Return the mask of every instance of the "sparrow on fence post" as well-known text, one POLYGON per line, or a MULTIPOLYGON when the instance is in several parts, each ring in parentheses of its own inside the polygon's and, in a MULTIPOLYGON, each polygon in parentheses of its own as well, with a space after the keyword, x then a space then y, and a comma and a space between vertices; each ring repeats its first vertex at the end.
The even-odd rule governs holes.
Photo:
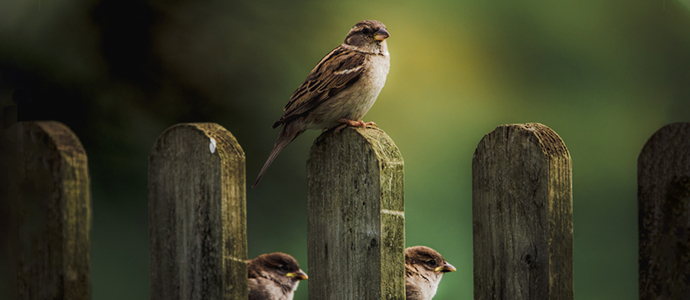
POLYGON ((285 253, 275 252, 276 253, 263 254, 253 259, 248 261, 248 300, 292 300, 300 280, 304 280, 308 279, 307 274, 300 269, 296 260, 291 256, 285 253))
POLYGON ((439 284, 444 273, 456 271, 456 268, 449 263, 437 252, 431 248, 424 246, 409 247, 405 251, 405 278, 406 300, 431 300, 435 295, 439 284))
POLYGON ((275 145, 252 187, 256 186, 268 168, 282 149, 307 129, 324 129, 342 125, 363 127, 376 124, 372 122, 365 123, 361 119, 373 105, 385 83, 390 64, 389 54, 386 39, 390 36, 383 23, 373 20, 366 20, 355 24, 346 36, 345 42, 323 57, 293 94, 284 109, 286 113, 273 124, 273 128, 283 125, 275 145))

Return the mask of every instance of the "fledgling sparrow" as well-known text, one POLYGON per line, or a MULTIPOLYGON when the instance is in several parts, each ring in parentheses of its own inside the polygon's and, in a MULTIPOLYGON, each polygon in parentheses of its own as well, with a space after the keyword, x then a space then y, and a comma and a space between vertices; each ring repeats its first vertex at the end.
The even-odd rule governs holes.
POLYGON ((439 284, 444 273, 456 271, 456 268, 449 263, 437 252, 431 248, 424 246, 409 247, 405 251, 405 278, 406 300, 431 300, 435 295, 439 284))
POLYGON ((364 123, 361 119, 373 105, 385 83, 390 64, 389 54, 386 41, 389 35, 384 24, 374 20, 366 20, 355 24, 346 36, 345 42, 323 57, 293 94, 284 109, 286 113, 273 124, 273 128, 283 125, 279 136, 269 156, 252 187, 256 186, 268 168, 282 149, 307 129, 323 129, 342 125, 363 127, 376 124, 372 122, 364 123))
POLYGON ((305 280, 309 277, 300 269, 296 260, 291 256, 285 253, 275 252, 276 253, 263 254, 253 259, 248 261, 248 300, 292 300, 300 280, 305 280))

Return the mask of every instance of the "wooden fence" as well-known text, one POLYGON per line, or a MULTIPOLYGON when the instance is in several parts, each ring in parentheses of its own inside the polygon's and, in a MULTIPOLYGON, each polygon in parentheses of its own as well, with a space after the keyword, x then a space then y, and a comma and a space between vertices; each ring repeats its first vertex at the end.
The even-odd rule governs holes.
MULTIPOLYGON (((567 147, 555 132, 541 124, 501 125, 482 139, 473 156, 474 299, 573 299, 573 244, 571 162, 567 147)), ((246 189, 244 152, 231 133, 215 123, 178 124, 165 131, 154 144, 149 161, 149 208, 152 299, 247 299, 246 189)), ((404 226, 403 159, 393 141, 380 129, 347 129, 338 134, 326 131, 314 142, 307 164, 308 196, 308 221, 309 299, 404 299, 404 226)), ((89 240, 91 221, 91 197, 86 153, 75 135, 64 125, 54 122, 22 122, 14 124, 5 117, 3 136, 1 179, 11 188, 0 191, 9 208, 10 240, 5 251, 12 267, 14 291, 10 299, 91 299, 89 240)), ((690 123, 675 123, 659 129, 644 146, 638 162, 640 299, 690 299, 690 237, 690 123)))

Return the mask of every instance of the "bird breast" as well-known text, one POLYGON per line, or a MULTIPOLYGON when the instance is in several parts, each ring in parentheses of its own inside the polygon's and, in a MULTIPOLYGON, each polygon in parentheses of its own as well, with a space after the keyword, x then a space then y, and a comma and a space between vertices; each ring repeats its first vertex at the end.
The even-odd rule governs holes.
POLYGON ((386 52, 379 55, 372 55, 368 57, 370 63, 371 69, 364 73, 363 76, 364 81, 371 85, 371 88, 369 92, 362 95, 362 105, 361 103, 362 110, 355 112, 359 115, 354 118, 355 120, 361 119, 369 110, 373 105, 376 100, 386 81, 390 66, 389 54, 386 52))
POLYGON ((369 63, 370 69, 364 72, 359 80, 363 87, 359 89, 353 89, 352 93, 349 100, 352 110, 347 118, 353 120, 360 120, 371 108, 377 99, 380 92, 385 84, 385 83, 389 69, 389 64, 388 57, 384 57, 381 55, 372 55, 367 58, 372 61, 369 63))
POLYGON ((368 112, 375 102, 386 81, 386 78, 390 67, 389 56, 387 52, 384 53, 368 55, 364 64, 365 70, 358 81, 350 87, 342 91, 317 107, 312 111, 309 119, 305 122, 310 129, 321 129, 339 125, 337 120, 343 118, 356 121, 361 119, 368 112))

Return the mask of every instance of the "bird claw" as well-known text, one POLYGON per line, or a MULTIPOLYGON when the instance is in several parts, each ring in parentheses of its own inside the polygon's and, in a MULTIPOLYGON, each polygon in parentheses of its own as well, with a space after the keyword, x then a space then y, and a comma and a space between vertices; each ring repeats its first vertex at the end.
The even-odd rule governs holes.
POLYGON ((335 127, 334 130, 335 133, 339 133, 345 128, 349 126, 354 127, 365 128, 369 127, 378 128, 376 123, 374 122, 365 122, 361 120, 356 121, 348 119, 343 118, 336 120, 341 123, 343 123, 342 124, 335 127))
POLYGON ((365 122, 361 120, 356 121, 348 119, 343 118, 336 120, 339 122, 344 124, 342 125, 345 125, 353 127, 358 127, 365 128, 368 126, 378 127, 376 126, 378 125, 374 122, 365 122))
POLYGON ((342 118, 340 119, 338 119, 337 122, 342 123, 345 125, 353 127, 365 127, 366 125, 362 120, 356 121, 348 119, 342 118))

